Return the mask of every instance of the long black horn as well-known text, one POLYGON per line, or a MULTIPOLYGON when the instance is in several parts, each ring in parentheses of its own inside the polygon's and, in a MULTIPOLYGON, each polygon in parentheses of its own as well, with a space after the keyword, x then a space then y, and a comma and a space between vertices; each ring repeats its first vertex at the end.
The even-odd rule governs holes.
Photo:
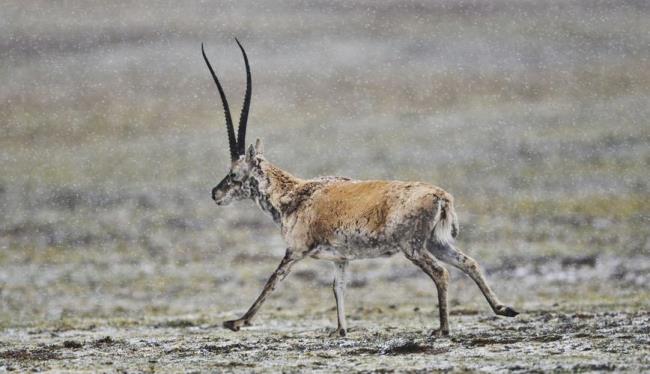
POLYGON ((239 157, 236 139, 232 120, 228 104, 225 93, 205 53, 203 43, 201 45, 203 57, 207 65, 215 83, 218 89, 219 93, 222 103, 224 111, 227 129, 230 153, 232 161, 236 161, 239 157))
POLYGON ((238 151, 240 155, 244 154, 246 146, 245 140, 247 123, 249 110, 251 101, 251 93, 252 89, 251 74, 248 59, 245 51, 239 41, 235 38, 236 41, 243 54, 246 70, 247 79, 245 96, 244 101, 241 112, 239 124, 238 128, 237 139, 238 151))

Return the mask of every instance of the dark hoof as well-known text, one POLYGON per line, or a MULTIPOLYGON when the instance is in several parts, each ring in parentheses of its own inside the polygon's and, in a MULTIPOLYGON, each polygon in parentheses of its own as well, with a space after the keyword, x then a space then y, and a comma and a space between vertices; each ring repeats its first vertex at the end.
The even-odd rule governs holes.
POLYGON ((229 329, 233 331, 239 331, 241 327, 244 323, 242 320, 229 320, 231 321, 227 321, 223 322, 223 327, 229 329))
POLYGON ((508 317, 514 317, 518 315, 519 313, 511 307, 507 306, 502 306, 495 310, 496 314, 508 317))
POLYGON ((449 336, 449 330, 447 329, 436 329, 431 332, 430 337, 435 338, 441 337, 445 337, 449 336))
POLYGON ((337 337, 337 336, 341 337, 345 337, 347 334, 347 330, 345 329, 337 328, 337 329, 330 332, 329 335, 331 337, 337 337))

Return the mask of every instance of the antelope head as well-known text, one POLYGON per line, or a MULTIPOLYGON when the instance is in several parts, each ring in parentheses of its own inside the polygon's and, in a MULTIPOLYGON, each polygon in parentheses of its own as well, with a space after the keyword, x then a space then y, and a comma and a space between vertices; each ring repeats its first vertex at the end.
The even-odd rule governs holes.
POLYGON ((247 152, 245 140, 247 122, 251 99, 251 75, 247 56, 244 49, 237 39, 235 39, 243 55, 247 78, 246 90, 236 137, 227 99, 223 89, 206 55, 202 44, 202 54, 219 92, 224 111, 230 151, 231 165, 228 173, 212 190, 212 198, 217 205, 226 205, 235 200, 240 200, 251 197, 251 185, 256 184, 252 175, 257 157, 262 155, 262 142, 258 139, 255 146, 251 145, 247 152))

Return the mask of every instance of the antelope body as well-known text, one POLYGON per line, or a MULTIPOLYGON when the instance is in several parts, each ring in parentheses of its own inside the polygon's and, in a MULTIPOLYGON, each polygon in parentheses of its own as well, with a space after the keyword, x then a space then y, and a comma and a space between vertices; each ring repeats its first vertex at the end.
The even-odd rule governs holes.
POLYGON ((322 177, 306 180, 298 178, 274 165, 265 158, 260 139, 246 150, 245 145, 246 127, 251 95, 251 75, 247 56, 241 44, 236 41, 244 57, 247 76, 247 87, 236 139, 227 99, 219 81, 202 47, 203 56, 220 94, 225 114, 231 158, 231 171, 212 191, 212 197, 217 205, 225 205, 234 200, 251 199, 279 225, 287 247, 284 257, 249 310, 239 319, 224 322, 224 327, 236 331, 250 324, 261 305, 280 280, 286 277, 295 263, 307 257, 332 261, 335 269, 333 287, 337 308, 338 326, 336 333, 345 337, 347 329, 344 308, 344 298, 348 264, 349 260, 387 256, 401 252, 431 278, 437 288, 440 324, 434 335, 449 335, 447 302, 448 272, 442 265, 441 261, 461 269, 475 281, 496 314, 511 317, 518 315, 514 309, 501 303, 487 284, 477 262, 453 246, 453 239, 459 232, 452 196, 440 188, 426 183, 393 181, 362 181, 341 177, 322 177))

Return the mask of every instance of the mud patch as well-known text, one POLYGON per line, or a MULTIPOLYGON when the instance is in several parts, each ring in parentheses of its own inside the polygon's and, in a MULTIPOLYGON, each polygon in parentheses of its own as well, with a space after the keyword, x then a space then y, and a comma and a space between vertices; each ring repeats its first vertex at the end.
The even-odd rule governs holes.
POLYGON ((397 339, 392 341, 387 342, 380 350, 380 354, 385 355, 394 355, 405 354, 424 353, 428 352, 432 349, 430 346, 418 343, 418 342, 401 339, 397 339))
POLYGON ((110 336, 105 336, 105 337, 95 340, 92 345, 97 348, 109 347, 114 345, 118 343, 110 336))
POLYGON ((481 347, 490 345, 503 344, 501 345, 519 343, 525 340, 518 337, 503 337, 495 336, 493 337, 477 337, 468 339, 463 337, 455 338, 451 341, 470 347, 481 347))
POLYGON ((183 319, 179 319, 177 320, 170 320, 155 324, 154 327, 159 328, 184 328, 193 327, 197 325, 198 324, 194 321, 183 319))
POLYGON ((64 348, 73 349, 79 349, 83 347, 83 343, 77 341, 71 340, 66 340, 65 342, 64 340, 63 346, 64 348))
POLYGON ((236 343, 237 344, 225 345, 221 346, 213 345, 205 345, 201 347, 201 351, 202 350, 212 353, 219 354, 227 354, 233 352, 245 351, 250 350, 250 347, 246 346, 242 344, 236 343))
POLYGON ((61 358, 61 355, 57 352, 57 348, 52 346, 33 349, 21 349, 11 350, 0 352, 0 358, 8 360, 21 361, 39 361, 56 360, 61 358))

